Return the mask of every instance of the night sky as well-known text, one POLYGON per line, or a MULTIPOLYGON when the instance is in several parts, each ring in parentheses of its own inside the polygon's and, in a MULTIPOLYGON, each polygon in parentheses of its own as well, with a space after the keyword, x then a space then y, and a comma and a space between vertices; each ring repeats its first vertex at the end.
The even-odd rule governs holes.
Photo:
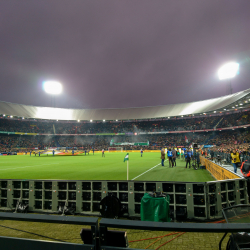
POLYGON ((56 106, 64 108, 119 108, 163 105, 209 99, 229 94, 229 81, 220 82, 217 78, 217 71, 220 66, 227 61, 236 60, 241 63, 240 74, 232 81, 233 93, 250 88, 250 0, 244 0, 104 0, 0 0, 0 100, 9 102, 39 106, 53 106, 52 98, 42 90, 42 82, 51 79, 59 81, 63 84, 63 94, 55 98, 56 106))

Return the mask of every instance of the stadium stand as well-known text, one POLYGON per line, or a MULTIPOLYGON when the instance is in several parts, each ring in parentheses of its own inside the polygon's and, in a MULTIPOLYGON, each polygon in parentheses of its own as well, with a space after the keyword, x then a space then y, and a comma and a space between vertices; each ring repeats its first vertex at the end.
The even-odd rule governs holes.
POLYGON ((198 130, 207 129, 221 128, 245 125, 250 124, 250 111, 244 111, 244 112, 215 116, 199 117, 191 118, 193 117, 185 118, 174 118, 167 120, 141 121, 134 121, 128 122, 124 121, 116 122, 81 122, 47 121, 31 120, 13 119, 6 117, 0 117, 0 131, 11 132, 36 133, 59 134, 82 134, 105 133, 123 133, 128 132, 132 133, 149 132, 176 131, 198 130))
MULTIPOLYGON (((62 109, 42 107, 37 107, 10 103, 0 102, 0 151, 20 151, 34 149, 44 149, 52 147, 62 147, 88 149, 93 148, 97 150, 110 147, 111 138, 118 142, 132 142, 149 141, 149 145, 143 147, 146 149, 157 149, 161 147, 172 146, 188 146, 192 143, 196 143, 200 145, 215 145, 219 147, 224 145, 232 147, 248 144, 250 140, 249 136, 250 122, 250 89, 227 96, 198 102, 153 107, 120 109, 80 110, 62 109), (58 113, 62 113, 62 120, 56 118, 58 113), (88 118, 94 117, 93 121, 88 118), (104 117, 110 119, 105 121, 104 117), (68 116, 69 113, 73 115, 68 116)), ((139 146, 124 146, 124 149, 139 149, 139 146)))
MULTIPOLYGON (((211 145, 216 145, 219 147, 231 146, 232 148, 239 147, 239 145, 246 146, 250 143, 250 136, 249 129, 240 129, 236 130, 210 132, 190 133, 169 134, 147 135, 116 136, 116 140, 122 142, 149 141, 149 146, 144 146, 145 149, 156 149, 160 147, 177 146, 189 146, 190 142, 202 145, 206 144, 211 145), (189 141, 187 143, 185 138, 189 141)), ((93 148, 97 149, 108 148, 111 140, 115 137, 113 136, 58 136, 20 135, 0 135, 0 151, 21 151, 34 148, 43 149, 50 147, 67 147, 88 148, 93 148)), ((124 146, 124 149, 140 149, 140 146, 124 146)))

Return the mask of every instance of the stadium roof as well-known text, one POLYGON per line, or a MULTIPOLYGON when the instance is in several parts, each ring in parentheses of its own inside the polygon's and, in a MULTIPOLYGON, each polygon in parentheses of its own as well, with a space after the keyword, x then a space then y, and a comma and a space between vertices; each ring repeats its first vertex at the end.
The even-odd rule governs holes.
POLYGON ((33 106, 4 102, 0 102, 0 114, 10 115, 20 117, 39 119, 66 120, 83 120, 87 121, 92 120, 94 121, 99 120, 121 120, 144 119, 151 119, 181 116, 196 114, 204 114, 215 112, 219 112, 230 111, 241 108, 249 108, 250 102, 250 89, 248 89, 234 94, 212 99, 195 102, 172 104, 162 106, 142 107, 133 108, 111 109, 71 109, 57 108, 33 106))

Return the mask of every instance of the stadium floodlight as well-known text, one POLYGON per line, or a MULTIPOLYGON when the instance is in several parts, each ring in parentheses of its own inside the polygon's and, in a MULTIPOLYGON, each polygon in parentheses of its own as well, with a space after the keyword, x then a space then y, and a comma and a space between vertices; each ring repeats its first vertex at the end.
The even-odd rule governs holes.
POLYGON ((92 120, 89 121, 92 122, 92 120))
POLYGON ((227 63, 221 67, 218 71, 218 76, 220 80, 229 79, 234 78, 239 72, 239 63, 234 62, 230 62, 228 63, 227 63))
POLYGON ((23 116, 22 119, 25 119, 23 116))
POLYGON ((116 121, 118 121, 117 118, 116 121))
POLYGON ((105 122, 105 119, 102 121, 105 122))
POLYGON ((43 83, 43 88, 45 92, 49 94, 56 95, 60 94, 62 91, 62 84, 60 82, 54 81, 46 81, 44 82, 43 83))
POLYGON ((77 121, 80 122, 80 120, 77 121))
MULTIPOLYGON (((219 80, 226 80, 234 78, 239 72, 239 63, 234 62, 230 62, 225 64, 218 70, 218 74, 219 80)), ((230 87, 230 94, 234 93, 232 91, 231 81, 229 81, 230 87)))
POLYGON ((3 117, 5 117, 5 114, 3 114, 3 117))
POLYGON ((11 118, 13 118, 12 114, 10 117, 11 118))

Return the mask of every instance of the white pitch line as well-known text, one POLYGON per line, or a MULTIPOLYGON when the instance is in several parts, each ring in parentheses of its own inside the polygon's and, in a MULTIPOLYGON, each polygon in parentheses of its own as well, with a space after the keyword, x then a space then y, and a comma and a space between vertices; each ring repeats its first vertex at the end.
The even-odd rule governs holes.
POLYGON ((160 163, 158 164, 146 171, 134 178, 131 180, 134 180, 146 173, 160 165, 162 163, 160 163))
POLYGON ((38 165, 28 166, 15 168, 1 169, 0 167, 0 171, 4 170, 8 170, 19 169, 23 168, 36 167, 47 165, 58 164, 60 163, 52 163, 50 164, 44 164, 38 165))

